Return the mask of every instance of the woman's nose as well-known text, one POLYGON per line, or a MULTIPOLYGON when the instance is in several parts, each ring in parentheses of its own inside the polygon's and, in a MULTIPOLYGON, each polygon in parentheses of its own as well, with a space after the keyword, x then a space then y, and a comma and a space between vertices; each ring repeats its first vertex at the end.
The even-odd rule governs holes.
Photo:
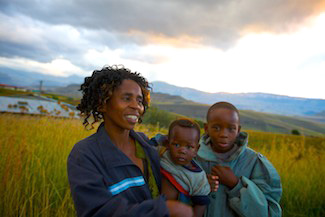
POLYGON ((130 104, 130 108, 131 107, 135 109, 140 109, 141 110, 143 106, 142 106, 141 102, 140 104, 137 100, 132 100, 130 104))

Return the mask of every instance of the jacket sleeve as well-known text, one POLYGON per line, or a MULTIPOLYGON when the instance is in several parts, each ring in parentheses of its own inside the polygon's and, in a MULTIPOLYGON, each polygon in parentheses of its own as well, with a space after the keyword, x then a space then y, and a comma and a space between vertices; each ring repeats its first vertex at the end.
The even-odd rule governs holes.
POLYGON ((242 176, 237 184, 234 188, 227 192, 230 207, 239 215, 245 217, 259 216, 260 217, 276 217, 281 216, 281 208, 279 204, 282 192, 282 189, 279 175, 271 163, 262 155, 258 154, 257 160, 253 170, 250 178, 242 176))
POLYGON ((141 216, 148 217, 165 217, 169 216, 168 211, 164 197, 161 196, 155 199, 146 200, 137 204, 132 204, 126 199, 118 195, 113 196, 108 190, 104 182, 104 178, 98 170, 95 164, 90 157, 75 150, 76 151, 71 152, 68 159, 68 175, 72 196, 78 216, 83 217, 98 217, 107 216, 120 217, 118 216, 133 217, 141 216))

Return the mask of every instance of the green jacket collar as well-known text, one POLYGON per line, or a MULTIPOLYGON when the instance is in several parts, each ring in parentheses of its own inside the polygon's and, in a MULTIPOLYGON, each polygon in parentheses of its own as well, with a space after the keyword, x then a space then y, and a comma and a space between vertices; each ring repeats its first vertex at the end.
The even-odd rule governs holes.
MULTIPOLYGON (((220 158, 219 160, 216 155, 212 149, 210 145, 211 141, 209 136, 205 134, 201 137, 199 144, 200 142, 200 148, 198 152, 198 157, 205 159, 203 160, 209 161, 220 162, 220 158)), ((243 151, 247 146, 248 142, 248 134, 245 132, 240 132, 236 139, 235 143, 236 143, 239 148, 230 156, 225 160, 223 161, 228 162, 229 162, 237 158, 243 151)))

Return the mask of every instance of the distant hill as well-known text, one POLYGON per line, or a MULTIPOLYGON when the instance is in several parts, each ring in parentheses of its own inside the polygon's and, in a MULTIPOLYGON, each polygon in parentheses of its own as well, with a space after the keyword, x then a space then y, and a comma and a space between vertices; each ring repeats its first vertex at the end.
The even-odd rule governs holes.
POLYGON ((69 76, 67 77, 53 76, 39 73, 35 72, 29 72, 12 69, 1 67, 0 68, 0 83, 11 85, 29 87, 34 87, 39 85, 41 79, 43 82, 43 86, 46 87, 61 87, 66 86, 70 84, 75 83, 79 84, 83 82, 84 78, 80 76, 74 75, 69 76))
MULTIPOLYGON (((325 119, 325 110, 323 111, 318 113, 313 116, 320 117, 324 117, 325 119)), ((325 108, 324 107, 324 109, 325 109, 325 108)))
MULTIPOLYGON (((244 128, 263 131, 289 133, 293 129, 297 129, 306 134, 311 135, 324 135, 325 131, 324 124, 315 122, 325 122, 325 100, 317 99, 307 99, 260 93, 243 93, 239 94, 219 93, 208 93, 190 88, 185 88, 176 86, 163 82, 153 82, 152 104, 160 109, 171 112, 204 120, 209 104, 219 101, 228 101, 236 105, 240 110, 244 128), (292 117, 281 116, 283 115, 288 115, 292 117), (295 117, 297 116, 305 116, 303 117, 295 117)), ((47 92, 57 93, 57 94, 73 98, 74 104, 77 104, 77 100, 81 97, 80 86, 84 78, 77 76, 72 76, 65 78, 30 72, 23 72, 6 68, 0 68, 0 83, 21 86, 35 86, 39 85, 39 81, 43 80, 43 84, 47 92)))
MULTIPOLYGON (((265 113, 246 110, 240 110, 241 120, 242 125, 245 130, 251 130, 269 132, 287 133, 288 135, 294 128, 306 135, 325 136, 325 124, 319 123, 305 118, 299 117, 292 117, 265 113)), ((156 93, 152 93, 152 104, 159 109, 179 114, 190 117, 199 119, 205 122, 207 111, 210 105, 195 103, 192 101, 187 100, 179 96, 173 96, 166 94, 156 93)))
MULTIPOLYGON (((312 99, 292 97, 271 94, 259 93, 240 93, 236 94, 224 93, 209 93, 190 88, 180 87, 163 82, 157 81, 152 83, 153 85, 153 91, 182 97, 188 100, 204 104, 212 104, 218 101, 228 101, 234 104, 241 110, 251 110, 268 113, 293 116, 308 116, 314 120, 319 121, 325 121, 325 115, 317 115, 324 111, 325 111, 325 100, 319 99, 312 99)), ((43 89, 54 92, 73 97, 80 97, 81 95, 78 91, 80 84, 84 81, 84 77, 74 75, 67 77, 62 77, 54 76, 33 72, 22 71, 3 67, 0 67, 0 83, 19 86, 30 87, 38 87, 40 80, 43 80, 43 89)))
POLYGON ((209 93, 190 88, 180 87, 163 82, 157 81, 156 82, 152 82, 153 86, 153 90, 156 94, 158 92, 172 95, 176 95, 184 97, 186 99, 205 104, 212 104, 219 101, 227 101, 232 103, 242 110, 252 110, 256 111, 276 114, 287 115, 311 116, 321 112, 325 110, 325 100, 319 99, 314 99, 300 98, 285 96, 271 94, 259 93, 240 93, 236 94, 224 93, 209 93))
POLYGON ((63 87, 58 87, 50 89, 49 92, 58 93, 56 94, 67 96, 69 97, 80 98, 82 97, 82 94, 80 90, 79 92, 80 86, 80 84, 70 84, 70 85, 63 87))
MULTIPOLYGON (((325 124, 317 123, 305 118, 297 117, 290 117, 245 110, 240 110, 242 124, 244 129, 249 130, 253 130, 269 132, 290 133, 292 129, 297 129, 306 135, 325 136, 325 124)), ((206 113, 210 105, 198 103, 184 98, 180 96, 152 92, 151 97, 151 106, 171 113, 161 114, 165 115, 174 116, 177 114, 190 117, 204 121, 205 119, 206 113)), ((70 85, 66 87, 59 87, 52 90, 57 94, 68 97, 72 97, 76 101, 72 104, 78 104, 76 99, 81 97, 80 91, 78 91, 81 86, 76 84, 74 85, 70 85)))

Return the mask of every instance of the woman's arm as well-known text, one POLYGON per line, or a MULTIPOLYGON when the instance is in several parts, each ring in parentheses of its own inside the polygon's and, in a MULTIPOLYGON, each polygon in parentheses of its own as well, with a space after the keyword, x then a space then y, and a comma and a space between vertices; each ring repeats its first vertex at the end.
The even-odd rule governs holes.
MULTIPOLYGON (((87 151, 73 150, 68 157, 68 177, 73 198, 78 216, 85 217, 91 217, 111 216, 120 217, 118 216, 133 217, 141 216, 148 217, 165 217, 169 216, 174 217, 192 217, 193 213, 192 208, 177 201, 166 201, 165 196, 159 196, 158 198, 145 200, 139 203, 130 203, 130 201, 118 194, 114 196, 106 187, 103 175, 98 170, 99 166, 94 163, 94 158, 89 156, 91 152, 90 150, 87 151)), ((135 186, 127 190, 133 190, 135 194, 140 193, 135 189, 139 188, 135 186)))
POLYGON ((68 176, 71 190, 78 216, 86 217, 105 216, 140 216, 153 217, 151 216, 160 217, 170 216, 169 214, 165 199, 163 197, 159 197, 156 199, 146 200, 137 204, 131 204, 128 200, 121 196, 117 195, 112 195, 108 190, 104 183, 104 177, 99 173, 90 159, 83 155, 78 155, 78 159, 71 153, 68 159, 68 176))
POLYGON ((163 176, 162 177, 162 188, 161 193, 166 196, 167 200, 177 200, 178 198, 179 193, 177 189, 170 183, 170 181, 163 176))
POLYGON ((194 205, 193 207, 194 217, 203 217, 206 207, 206 205, 194 205))

